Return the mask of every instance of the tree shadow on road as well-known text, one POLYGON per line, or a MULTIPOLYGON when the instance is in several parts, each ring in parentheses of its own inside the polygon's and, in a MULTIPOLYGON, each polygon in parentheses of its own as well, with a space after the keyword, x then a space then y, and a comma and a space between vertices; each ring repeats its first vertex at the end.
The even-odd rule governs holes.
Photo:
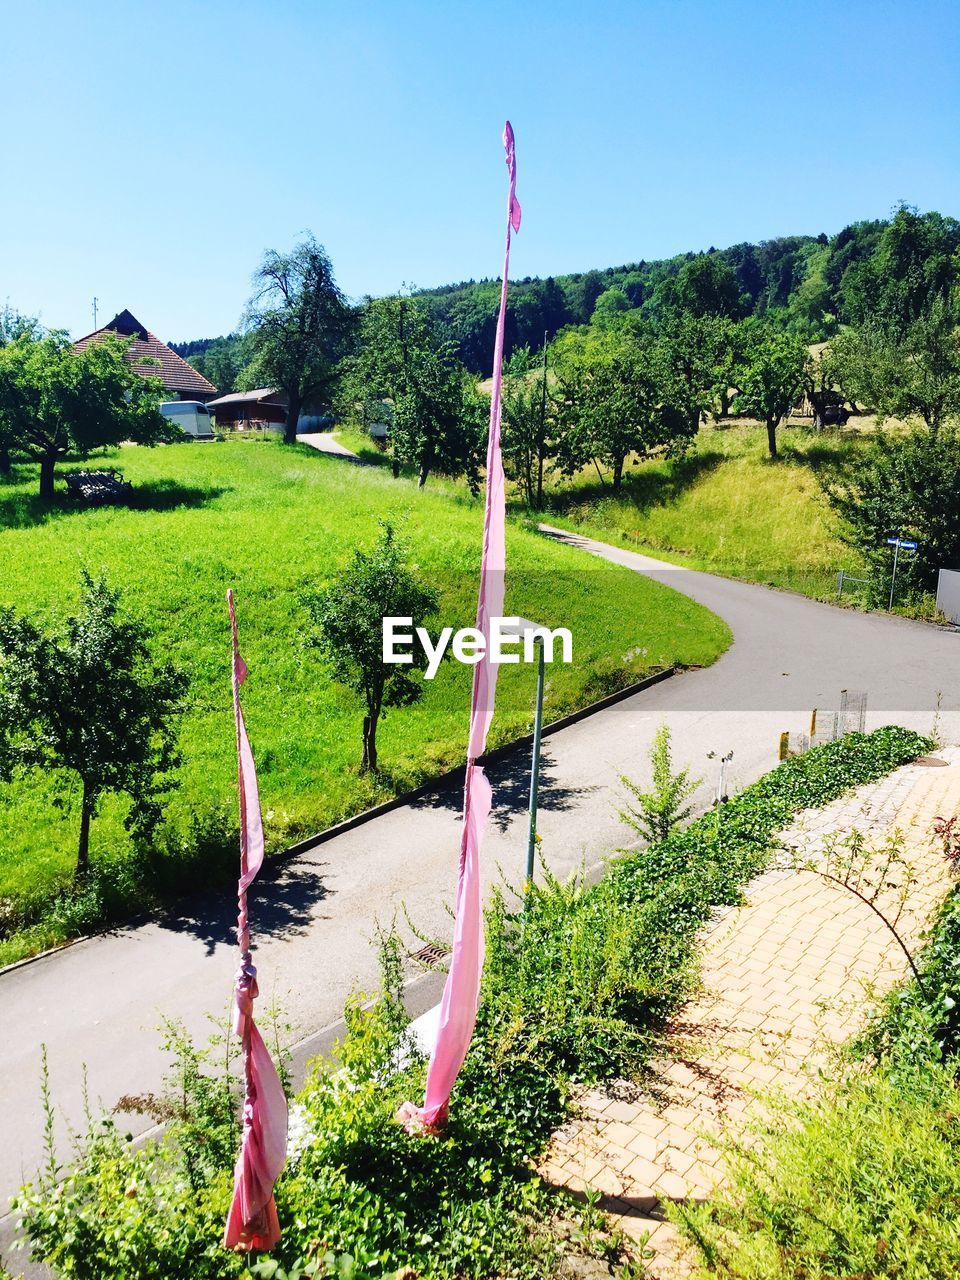
MULTIPOLYGON (((266 863, 249 892, 251 928, 255 950, 258 938, 283 936, 289 938, 305 934, 321 916, 314 910, 329 894, 323 878, 324 865, 294 857, 266 863)), ((160 927, 174 932, 191 934, 203 942, 209 956, 221 945, 234 946, 236 942, 237 903, 235 895, 224 890, 183 900, 158 921, 160 927)))
MULTIPOLYGON (((528 810, 531 761, 529 754, 518 752, 505 759, 495 761, 484 767, 493 789, 493 806, 490 820, 500 832, 506 831, 514 817, 528 810)), ((559 782, 555 776, 555 760, 547 750, 542 750, 538 799, 539 809, 560 812, 569 811, 577 798, 596 790, 594 786, 584 787, 572 787, 559 782)), ((447 809, 458 812, 462 809, 462 782, 447 784, 411 802, 413 808, 447 809)))

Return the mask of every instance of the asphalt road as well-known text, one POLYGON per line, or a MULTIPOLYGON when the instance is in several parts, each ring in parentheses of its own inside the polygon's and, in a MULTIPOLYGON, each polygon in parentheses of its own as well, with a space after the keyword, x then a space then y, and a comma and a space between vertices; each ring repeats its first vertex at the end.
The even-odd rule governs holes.
MULTIPOLYGON (((715 766, 706 753, 734 750, 729 786, 737 790, 776 764, 779 732, 806 729, 811 707, 836 708, 841 688, 868 692, 867 728, 894 721, 929 733, 941 690, 940 730, 945 741, 960 742, 960 634, 893 618, 841 610, 793 595, 686 570, 569 535, 559 535, 589 551, 632 568, 695 598, 727 621, 736 639, 727 654, 709 669, 683 673, 544 739, 541 828, 545 860, 560 875, 603 858, 629 837, 616 814, 621 774, 644 780, 652 733, 664 721, 672 728, 675 761, 707 776, 698 798, 708 804, 715 766)), ((181 1019, 190 1031, 203 1036, 228 1007, 236 958, 233 942, 234 903, 228 895, 185 901, 175 914, 115 930, 0 974, 0 1055, 5 1139, 0 1149, 0 1204, 40 1162, 41 1123, 38 1089, 41 1044, 46 1044, 61 1136, 81 1119, 81 1067, 87 1065, 91 1097, 110 1109, 122 1095, 157 1088, 165 1065, 156 1028, 164 1016, 181 1019)), ((279 874, 254 893, 252 915, 262 993, 260 1009, 275 1000, 290 1021, 289 1041, 324 1044, 320 1030, 337 1020, 350 990, 373 990, 377 980, 375 929, 407 914, 427 936, 448 934, 458 849, 459 790, 443 788, 360 826, 285 864, 279 874)), ((487 879, 521 880, 525 854, 527 759, 522 755, 491 768, 495 805, 484 855, 487 879)))

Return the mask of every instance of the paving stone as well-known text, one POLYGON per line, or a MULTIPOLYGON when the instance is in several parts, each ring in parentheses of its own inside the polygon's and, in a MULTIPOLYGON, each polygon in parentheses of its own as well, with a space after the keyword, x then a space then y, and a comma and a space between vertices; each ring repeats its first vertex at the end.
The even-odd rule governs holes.
MULTIPOLYGON (((615 1225, 634 1243, 648 1235, 653 1258, 644 1264, 654 1280, 673 1280, 691 1274, 691 1262, 675 1227, 663 1219, 663 1200, 704 1199, 723 1177, 719 1145, 730 1136, 747 1145, 753 1140, 743 1126, 762 1112, 762 1096, 771 1089, 796 1095, 809 1091, 833 1044, 848 1039, 861 1024, 871 999, 905 977, 906 959, 879 919, 862 903, 809 870, 797 871, 785 866, 762 874, 748 889, 743 905, 722 910, 702 933, 702 989, 671 1023, 669 1052, 654 1065, 664 1097, 627 1101, 605 1090, 591 1089, 578 1099, 583 1119, 559 1131, 539 1170, 548 1182, 582 1191, 588 1183, 604 1193, 615 1225)), ((929 837, 935 816, 960 810, 960 747, 938 753, 950 766, 934 771, 911 765, 820 810, 801 815, 780 838, 809 857, 823 856, 833 838, 864 830, 874 848, 899 829, 903 834, 904 857, 915 869, 898 926, 910 946, 918 942, 951 883, 941 854, 929 837)), ((896 904, 900 895, 894 891, 877 904, 896 904)))

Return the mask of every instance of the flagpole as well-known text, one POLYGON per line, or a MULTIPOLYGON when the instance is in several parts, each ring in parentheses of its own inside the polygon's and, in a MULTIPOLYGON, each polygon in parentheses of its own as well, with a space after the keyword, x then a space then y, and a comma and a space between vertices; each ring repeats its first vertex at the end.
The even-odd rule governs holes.
POLYGON ((490 661, 490 619, 503 613, 505 561, 505 484, 500 443, 502 370, 511 232, 520 229, 520 207, 515 194, 516 170, 514 136, 508 120, 503 136, 509 180, 503 271, 494 352, 493 379, 486 463, 484 519, 476 627, 487 639, 485 650, 473 673, 460 854, 451 958, 440 1006, 437 1038, 429 1061, 423 1106, 404 1102, 396 1117, 410 1132, 438 1130, 447 1120, 450 1096, 468 1050, 476 1023, 483 958, 483 935, 480 852, 492 801, 491 785, 477 762, 483 754, 495 703, 497 665, 490 661))

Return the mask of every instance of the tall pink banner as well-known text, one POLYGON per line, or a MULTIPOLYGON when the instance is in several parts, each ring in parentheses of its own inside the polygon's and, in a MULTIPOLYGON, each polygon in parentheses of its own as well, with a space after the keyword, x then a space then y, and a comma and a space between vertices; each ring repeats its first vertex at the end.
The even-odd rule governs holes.
POLYGON ((503 135, 509 178, 505 248, 499 312, 496 333, 486 468, 486 488, 481 567, 476 626, 487 639, 485 656, 474 668, 452 956, 441 1002, 438 1035, 429 1065, 423 1106, 405 1102, 397 1117, 409 1130, 438 1128, 445 1122, 452 1090, 468 1050, 476 1022, 483 958, 483 931, 480 864, 480 851, 492 800, 490 784, 476 761, 483 753, 494 709, 498 667, 489 660, 491 618, 503 615, 505 566, 505 488, 500 439, 503 349, 511 235, 520 228, 521 210, 515 194, 516 176, 514 133, 508 120, 503 135))
POLYGON ((241 1038, 244 1070, 244 1098, 241 1147, 235 1169, 234 1194, 225 1229, 224 1244, 237 1250, 269 1250, 279 1241, 280 1230, 273 1194, 274 1185, 286 1162, 287 1102, 274 1064, 253 1019, 253 1003, 258 994, 256 969, 252 963, 247 894, 264 861, 264 839, 256 770, 240 704, 240 688, 247 677, 247 668, 239 651, 237 625, 232 591, 226 593, 231 623, 233 660, 232 679, 238 765, 241 872, 238 887, 238 943, 241 955, 235 990, 234 1032, 241 1038))

